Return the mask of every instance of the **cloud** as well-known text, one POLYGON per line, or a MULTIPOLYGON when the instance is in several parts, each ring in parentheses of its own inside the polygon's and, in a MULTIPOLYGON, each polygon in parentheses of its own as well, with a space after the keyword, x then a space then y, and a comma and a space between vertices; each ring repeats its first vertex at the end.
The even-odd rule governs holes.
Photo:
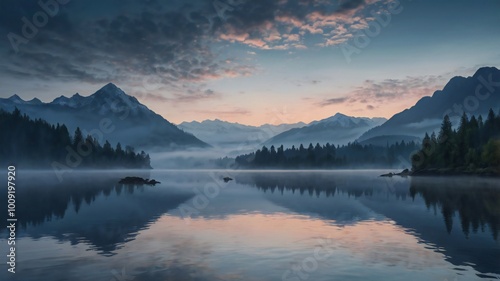
POLYGON ((250 115, 252 113, 248 110, 243 108, 237 107, 232 107, 234 108, 219 110, 201 110, 195 111, 198 113, 205 114, 210 116, 223 117, 229 117, 246 115, 250 115))
POLYGON ((203 83, 201 86, 195 85, 183 85, 182 89, 177 92, 173 93, 168 93, 168 89, 165 87, 157 89, 153 91, 139 90, 134 92, 134 96, 138 98, 155 102, 168 103, 173 105, 177 105, 185 103, 191 104, 203 101, 213 100, 217 100, 222 98, 222 94, 211 89, 203 89, 203 83), (158 94, 163 92, 168 94, 158 94))
POLYGON ((403 79, 388 79, 378 82, 371 80, 366 80, 362 86, 357 87, 354 91, 350 93, 351 99, 350 97, 349 102, 364 101, 368 101, 378 103, 382 103, 394 101, 396 99, 404 99, 409 98, 413 99, 431 95, 445 82, 442 76, 423 76, 419 77, 407 77, 403 79))
POLYGON ((398 100, 406 99, 417 100, 425 96, 430 96, 444 84, 446 83, 445 75, 440 75, 436 76, 430 75, 428 76, 412 77, 408 77, 401 79, 386 79, 381 81, 365 80, 361 85, 346 93, 344 97, 326 98, 319 101, 314 101, 315 104, 323 107, 326 106, 340 104, 352 104, 356 103, 367 104, 366 109, 371 110, 375 109, 378 105, 381 105, 398 100))
POLYGON ((348 13, 351 11, 356 9, 361 6, 365 4, 365 1, 363 0, 344 0, 346 1, 341 1, 341 5, 340 3, 338 10, 336 12, 340 14, 348 13))
MULTIPOLYGON (((253 68, 235 60, 231 64, 224 63, 224 59, 213 53, 210 43, 211 24, 208 20, 210 13, 215 13, 210 1, 199 1, 195 6, 178 0, 169 1, 168 5, 153 1, 136 1, 124 0, 119 10, 102 1, 71 2, 65 6, 60 6, 59 14, 49 19, 49 23, 40 29, 34 38, 24 45, 20 45, 20 53, 13 53, 8 40, 2 41, 2 50, 7 52, 6 59, 3 64, 3 73, 20 78, 37 78, 43 80, 76 81, 98 84, 114 81, 126 83, 146 77, 157 81, 164 85, 173 85, 188 82, 196 82, 250 74, 253 68)), ((42 9, 37 5, 28 4, 36 1, 20 1, 6 0, 8 9, 0 11, 0 31, 22 34, 22 17, 29 17, 42 9)))
POLYGON ((334 98, 326 99, 318 103, 319 105, 323 107, 326 106, 340 104, 344 103, 350 99, 347 97, 341 97, 339 98, 334 98))
MULTIPOLYGON (((185 83, 203 83, 210 80, 252 75, 257 69, 247 61, 232 59, 227 63, 227 52, 214 51, 215 44, 229 42, 246 45, 256 49, 290 50, 306 49, 312 46, 328 46, 340 44, 352 37, 354 32, 369 22, 368 11, 381 9, 388 0, 361 1, 357 0, 235 0, 227 2, 231 7, 221 10, 213 5, 213 0, 184 1, 172 0, 167 2, 148 0, 143 1, 127 0, 120 1, 120 9, 106 1, 89 0, 84 2, 72 1, 65 5, 60 5, 58 13, 53 17, 49 17, 47 25, 40 27, 36 35, 25 44, 20 44, 18 54, 13 51, 6 35, 0 42, 0 52, 4 52, 1 71, 3 76, 44 81, 70 82, 75 81, 101 85, 110 81, 118 83, 139 85, 145 81, 153 81, 168 92, 170 97, 182 101, 185 83)), ((36 1, 24 0, 3 0, 0 12, 0 33, 5 34, 12 32, 22 35, 23 16, 31 20, 33 15, 43 10, 36 1)), ((184 100, 203 99, 205 95, 195 94, 184 100)), ((255 55, 254 51, 248 51, 249 55, 255 55)), ((142 87, 150 88, 149 84, 142 87)))
MULTIPOLYGON (((323 82, 322 81, 321 79, 329 79, 322 76, 318 76, 315 78, 305 77, 301 79, 297 79, 289 80, 293 82, 297 87, 301 87, 304 85, 313 86, 318 85, 323 82)), ((309 98, 305 98, 303 99, 307 99, 309 98)))
POLYGON ((271 1, 265 0, 254 0, 244 2, 228 12, 228 20, 221 25, 215 32, 220 40, 243 44, 258 49, 271 49, 280 50, 308 48, 309 42, 317 42, 313 44, 322 47, 341 44, 352 38, 357 31, 367 28, 369 22, 375 20, 369 13, 374 12, 380 12, 389 3, 394 0, 353 0, 331 1, 312 0, 308 1, 302 0, 271 1))

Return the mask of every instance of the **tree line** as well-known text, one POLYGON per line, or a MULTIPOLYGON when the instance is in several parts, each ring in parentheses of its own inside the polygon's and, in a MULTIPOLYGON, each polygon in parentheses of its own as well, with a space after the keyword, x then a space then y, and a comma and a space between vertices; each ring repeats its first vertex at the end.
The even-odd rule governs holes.
POLYGON ((500 174, 500 113, 496 115, 491 108, 484 123, 481 115, 477 117, 473 115, 469 118, 465 112, 461 117, 459 127, 453 130, 453 126, 448 115, 444 116, 442 124, 438 136, 433 132, 430 136, 426 133, 420 150, 412 156, 412 164, 414 173, 443 172, 472 173, 500 174))
POLYGON ((412 153, 419 149, 419 145, 412 141, 408 142, 402 141, 402 142, 384 146, 367 145, 363 145, 356 142, 341 146, 328 143, 324 145, 310 143, 306 149, 302 144, 297 148, 295 146, 285 149, 282 144, 277 149, 272 145, 269 149, 265 146, 254 152, 236 157, 235 161, 236 167, 247 168, 349 168, 392 167, 404 165, 409 160, 412 153))
POLYGON ((66 163, 68 156, 77 153, 83 154, 76 168, 151 168, 149 155, 143 151, 136 153, 133 147, 126 146, 124 150, 119 142, 114 149, 107 140, 101 145, 98 140, 90 135, 84 137, 80 129, 76 129, 74 135, 70 135, 67 126, 59 124, 53 125, 40 118, 33 120, 25 114, 22 114, 17 108, 11 113, 7 112, 0 109, 0 143, 0 160, 4 164, 13 164, 36 168, 48 168, 55 162, 66 163))

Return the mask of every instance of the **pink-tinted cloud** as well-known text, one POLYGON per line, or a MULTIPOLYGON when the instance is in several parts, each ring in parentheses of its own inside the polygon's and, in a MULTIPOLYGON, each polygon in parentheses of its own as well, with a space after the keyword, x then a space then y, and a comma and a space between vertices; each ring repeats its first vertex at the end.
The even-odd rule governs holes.
POLYGON ((365 107, 371 110, 381 105, 400 100, 409 100, 414 101, 426 96, 430 96, 437 90, 442 87, 445 82, 445 77, 439 76, 408 77, 404 79, 387 79, 382 81, 366 80, 359 86, 350 92, 341 97, 337 97, 327 98, 314 103, 322 107, 326 106, 342 104, 346 105, 351 104, 370 104, 365 107))
MULTIPOLYGON (((298 1, 301 9, 293 9, 295 1, 251 1, 255 11, 263 10, 262 14, 257 15, 250 13, 252 17, 243 13, 235 13, 231 19, 224 23, 218 31, 218 39, 231 42, 244 44, 254 48, 263 49, 302 49, 307 48, 307 42, 310 37, 316 37, 315 45, 322 47, 342 44, 354 36, 356 32, 368 28, 370 22, 375 20, 371 15, 388 8, 385 6, 394 0, 347 0, 338 2, 317 0, 315 1, 298 1)), ((242 11, 251 11, 253 10, 242 8, 242 11)))

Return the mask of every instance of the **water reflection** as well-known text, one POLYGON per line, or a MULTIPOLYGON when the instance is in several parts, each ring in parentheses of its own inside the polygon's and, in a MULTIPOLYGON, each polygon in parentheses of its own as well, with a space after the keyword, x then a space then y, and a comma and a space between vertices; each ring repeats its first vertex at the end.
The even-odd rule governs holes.
POLYGON ((333 197, 337 194, 346 194, 355 198, 366 197, 373 197, 375 193, 379 195, 384 194, 403 200, 410 196, 414 201, 416 196, 422 196, 428 209, 440 209, 447 231, 451 232, 454 214, 458 212, 463 233, 468 237, 471 229, 475 233, 480 229, 484 232, 487 225, 495 241, 497 240, 500 223, 500 188, 498 180, 483 178, 437 178, 427 177, 379 179, 374 179, 373 174, 357 174, 353 176, 352 171, 333 175, 329 173, 320 172, 304 173, 282 172, 262 172, 260 173, 241 173, 236 177, 236 181, 242 184, 251 185, 264 192, 274 193, 279 192, 282 196, 287 192, 319 198, 324 197, 333 197))
POLYGON ((489 179, 459 178, 424 178, 413 178, 409 191, 412 197, 419 196, 423 198, 428 209, 439 209, 442 215, 448 232, 450 233, 453 227, 453 218, 457 212, 462 230, 466 237, 469 237, 470 232, 477 233, 480 228, 484 232, 486 227, 489 228, 494 239, 498 240, 498 233, 500 226, 500 188, 498 185, 498 181, 489 179))
POLYGON ((338 174, 324 173, 303 173, 281 172, 279 173, 244 173, 237 176, 235 181, 255 187, 268 194, 269 200, 295 212, 330 220, 339 225, 357 224, 362 221, 391 219, 417 237, 431 249, 447 254, 445 259, 458 266, 471 265, 480 272, 500 274, 500 248, 498 244, 498 230, 500 226, 500 187, 498 179, 480 178, 438 178, 426 177, 385 179, 374 177, 373 173, 364 174, 347 172, 338 174), (358 200, 345 200, 352 197, 358 200), (454 224, 460 227, 453 229, 454 224))
MULTIPOLYGON (((118 184, 119 179, 123 177, 125 173, 105 173, 85 172, 66 175, 61 183, 53 173, 34 172, 18 176, 16 195, 17 199, 17 214, 18 223, 21 227, 20 236, 26 235, 35 238, 50 236, 62 241, 69 241, 72 245, 83 243, 91 245, 92 249, 103 255, 113 255, 115 250, 134 238, 140 230, 144 229, 152 222, 163 214, 175 208, 193 196, 191 193, 173 188, 160 190, 150 186, 143 186, 118 184)), ((0 221, 1 233, 6 230, 6 217, 0 221)), ((138 176, 149 178, 149 172, 135 172, 138 176)))
POLYGON ((337 193, 341 194, 345 194, 356 198, 366 196, 372 196, 374 192, 390 192, 393 197, 405 199, 408 195, 408 188, 409 178, 402 178, 398 177, 390 178, 378 178, 377 174, 381 172, 370 172, 342 171, 333 173, 329 172, 269 172, 241 173, 237 175, 236 180, 241 183, 254 186, 263 191, 272 193, 279 192, 282 194, 285 192, 298 193, 302 195, 306 194, 310 196, 320 197, 323 196, 328 197, 333 196, 337 193))
MULTIPOLYGON (((359 280, 368 278, 372 280, 405 279, 459 280, 480 277, 494 279, 499 277, 500 248, 498 241, 500 194, 497 179, 414 178, 379 178, 379 171, 297 172, 238 172, 230 175, 236 180, 226 183, 222 182, 223 172, 153 171, 151 175, 136 172, 132 175, 162 181, 158 186, 124 186, 116 184, 124 173, 82 173, 71 175, 61 184, 52 174, 36 173, 20 175, 18 185, 18 218, 22 228, 18 233, 21 280, 282 280, 283 274, 292 267, 296 268, 313 255, 319 241, 328 241, 333 255, 319 263, 316 271, 307 273, 309 280, 359 280), (190 205, 207 184, 221 186, 220 192, 187 221, 179 210, 184 203, 190 205)), ((5 234, 5 219, 2 217, 0 233, 5 234)))

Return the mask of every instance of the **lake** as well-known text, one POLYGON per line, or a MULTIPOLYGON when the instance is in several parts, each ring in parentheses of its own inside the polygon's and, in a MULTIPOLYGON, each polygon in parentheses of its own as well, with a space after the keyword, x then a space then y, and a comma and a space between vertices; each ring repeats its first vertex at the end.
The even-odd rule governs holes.
MULTIPOLYGON (((7 272, 7 213, 2 209, 0 249, 3 257, 0 280, 100 280, 111 281, 134 280, 405 280, 500 280, 500 181, 496 179, 463 177, 435 178, 381 178, 382 171, 167 171, 92 172, 67 173, 61 182, 50 172, 25 172, 19 170, 16 181, 16 210, 18 221, 16 237, 16 274, 7 272), (153 178, 162 183, 156 186, 130 186, 116 184, 120 178, 129 175, 153 178), (227 183, 222 180, 226 175, 235 179, 227 183)), ((2 208, 6 208, 6 192, 2 192, 2 208)))

